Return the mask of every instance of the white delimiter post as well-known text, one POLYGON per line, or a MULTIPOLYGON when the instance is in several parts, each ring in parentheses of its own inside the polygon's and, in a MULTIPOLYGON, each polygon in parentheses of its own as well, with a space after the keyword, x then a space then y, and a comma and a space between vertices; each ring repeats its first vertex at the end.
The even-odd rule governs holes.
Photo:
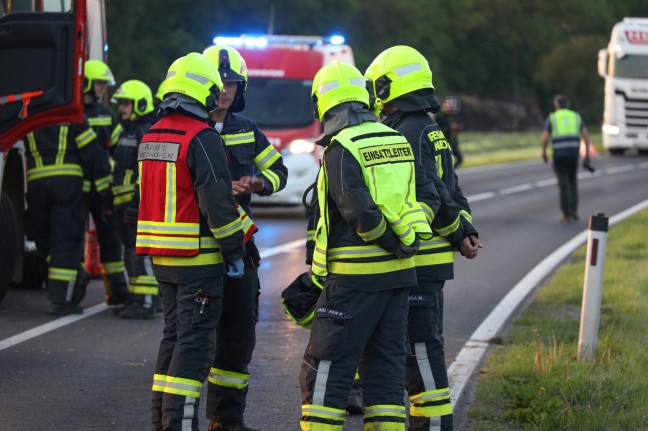
POLYGON ((590 216, 589 225, 584 286, 581 315, 579 340, 578 345, 578 359, 592 360, 596 353, 599 324, 604 271, 605 256, 608 228, 608 217, 600 213, 590 216))

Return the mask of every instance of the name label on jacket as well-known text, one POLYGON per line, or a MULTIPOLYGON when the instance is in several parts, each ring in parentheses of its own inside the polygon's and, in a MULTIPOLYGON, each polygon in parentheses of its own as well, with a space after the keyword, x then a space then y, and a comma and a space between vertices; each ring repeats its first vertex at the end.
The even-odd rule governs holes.
POLYGON ((388 163, 407 162, 414 161, 411 147, 407 142, 402 144, 383 145, 379 146, 367 147, 358 150, 365 167, 388 163))
POLYGON ((138 150, 138 161, 151 160, 169 162, 177 162, 179 153, 180 145, 179 143, 149 142, 145 143, 140 143, 138 150))

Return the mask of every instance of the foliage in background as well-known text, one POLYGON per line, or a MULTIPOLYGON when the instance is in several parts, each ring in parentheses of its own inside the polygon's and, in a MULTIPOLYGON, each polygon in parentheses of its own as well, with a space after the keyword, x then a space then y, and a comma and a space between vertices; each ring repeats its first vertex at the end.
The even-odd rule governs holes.
POLYGON ((106 0, 108 26, 110 66, 119 82, 135 78, 147 82, 155 91, 173 60, 192 51, 202 51, 216 34, 266 33, 271 30, 275 34, 327 35, 341 32, 355 51, 358 68, 363 72, 377 53, 393 45, 406 44, 420 50, 430 61, 437 91, 442 94, 469 94, 483 96, 532 97, 545 113, 551 111, 551 99, 556 90, 568 94, 589 123, 599 123, 602 111, 602 82, 596 71, 597 50, 604 47, 614 24, 625 16, 648 16, 645 0, 564 0, 557 2, 537 0, 363 0, 240 0, 229 2, 206 0, 106 0))

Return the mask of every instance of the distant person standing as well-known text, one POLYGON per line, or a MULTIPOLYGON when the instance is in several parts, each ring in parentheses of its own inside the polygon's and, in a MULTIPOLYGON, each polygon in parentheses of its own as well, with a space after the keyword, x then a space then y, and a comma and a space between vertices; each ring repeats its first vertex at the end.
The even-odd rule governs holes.
POLYGON ((553 151, 553 169, 557 177, 560 196, 560 206, 563 214, 559 221, 563 223, 568 223, 572 220, 578 220, 578 199, 577 176, 581 136, 586 143, 585 162, 589 163, 589 155, 590 139, 585 125, 579 113, 569 109, 570 101, 566 96, 559 94, 554 97, 554 104, 556 111, 550 114, 546 120, 542 137, 542 157, 545 163, 548 163, 547 147, 550 137, 553 151))
POLYGON ((446 139, 450 145, 454 158, 454 168, 458 168, 463 162, 463 155, 459 147, 459 138, 458 140, 459 128, 458 123, 454 117, 458 112, 458 101, 456 97, 452 96, 448 96, 435 114, 435 119, 446 139))

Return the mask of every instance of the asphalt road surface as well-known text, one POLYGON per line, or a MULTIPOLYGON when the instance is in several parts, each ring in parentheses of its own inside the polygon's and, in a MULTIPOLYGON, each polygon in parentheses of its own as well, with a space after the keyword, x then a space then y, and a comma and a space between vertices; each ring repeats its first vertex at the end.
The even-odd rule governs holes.
MULTIPOLYGON (((101 281, 92 281, 84 306, 87 312, 80 317, 57 319, 47 314, 46 291, 12 288, 0 307, 0 430, 19 431, 64 430, 148 430, 152 375, 162 328, 161 314, 150 320, 126 321, 115 317, 102 303, 103 289, 101 281)), ((586 228, 589 215, 599 213, 612 215, 648 198, 648 158, 635 156, 613 157, 601 156, 593 161, 598 170, 594 175, 582 171, 580 181, 581 201, 579 222, 566 225, 559 224, 558 192, 550 166, 537 161, 477 169, 459 170, 460 184, 471 203, 475 224, 485 247, 473 262, 457 256, 456 279, 447 283, 445 290, 445 331, 449 365, 472 333, 509 290, 542 259, 586 228)), ((246 420, 251 426, 267 431, 293 431, 299 429, 300 399, 298 372, 309 332, 288 321, 281 306, 279 293, 305 269, 303 244, 306 224, 302 209, 255 208, 255 218, 260 229, 256 239, 264 256, 260 273, 262 289, 256 349, 252 364, 246 420)), ((344 430, 362 430, 361 417, 349 417, 344 430)), ((462 425, 465 407, 458 406, 457 423, 462 425)), ((203 397, 201 428, 206 430, 203 397)))

